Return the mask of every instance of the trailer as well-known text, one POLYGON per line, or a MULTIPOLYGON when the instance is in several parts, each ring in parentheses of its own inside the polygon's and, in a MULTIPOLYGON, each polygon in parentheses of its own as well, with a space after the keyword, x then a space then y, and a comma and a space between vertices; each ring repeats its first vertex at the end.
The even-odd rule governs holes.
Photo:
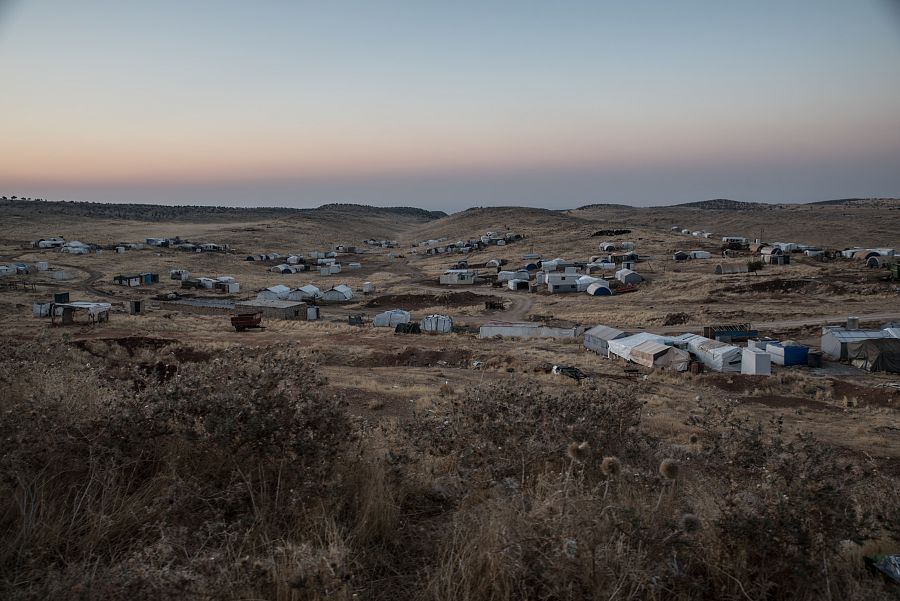
POLYGON ((231 323, 235 330, 239 332, 249 329, 265 329, 265 327, 260 325, 262 318, 262 312, 256 312, 254 313, 246 313, 235 315, 231 317, 231 323))

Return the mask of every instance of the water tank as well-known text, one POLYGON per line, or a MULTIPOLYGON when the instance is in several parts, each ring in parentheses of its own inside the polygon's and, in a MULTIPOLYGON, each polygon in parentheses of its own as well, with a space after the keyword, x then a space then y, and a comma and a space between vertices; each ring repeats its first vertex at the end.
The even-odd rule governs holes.
POLYGON ((859 318, 856 316, 848 316, 846 330, 859 330, 859 318))

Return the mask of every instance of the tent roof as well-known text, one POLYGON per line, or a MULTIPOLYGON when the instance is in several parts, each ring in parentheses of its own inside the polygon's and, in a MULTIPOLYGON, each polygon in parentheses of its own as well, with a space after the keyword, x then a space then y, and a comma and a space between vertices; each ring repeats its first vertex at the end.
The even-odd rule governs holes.
POLYGON ((611 340, 622 337, 625 333, 621 330, 601 324, 590 329, 585 332, 585 336, 589 336, 605 340, 611 340))
POLYGON ((826 328, 822 335, 830 335, 842 342, 852 342, 870 339, 878 339, 886 336, 883 330, 848 330, 844 328, 826 328))

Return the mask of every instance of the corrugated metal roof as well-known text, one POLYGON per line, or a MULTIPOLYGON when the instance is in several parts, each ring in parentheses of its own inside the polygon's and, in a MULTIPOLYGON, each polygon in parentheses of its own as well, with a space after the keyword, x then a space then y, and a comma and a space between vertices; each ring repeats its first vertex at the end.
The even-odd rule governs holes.
POLYGON ((869 339, 878 339, 886 337, 884 331, 880 330, 849 330, 842 328, 829 328, 823 335, 831 335, 841 342, 852 342, 869 339))

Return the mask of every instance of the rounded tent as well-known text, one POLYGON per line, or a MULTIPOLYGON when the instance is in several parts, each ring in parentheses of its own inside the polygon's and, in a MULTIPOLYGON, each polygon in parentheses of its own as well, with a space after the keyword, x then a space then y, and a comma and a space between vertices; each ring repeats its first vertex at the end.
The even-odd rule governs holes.
POLYGON ((586 293, 592 296, 610 296, 613 294, 611 289, 606 284, 597 282, 588 286, 586 293))
POLYGON ((399 324, 404 323, 408 323, 410 320, 410 313, 406 311, 398 309, 393 309, 376 315, 373 321, 374 327, 395 327, 399 324))
POLYGON ((421 320, 420 327, 423 332, 434 333, 448 333, 452 331, 452 319, 448 316, 435 314, 427 316, 421 320))

